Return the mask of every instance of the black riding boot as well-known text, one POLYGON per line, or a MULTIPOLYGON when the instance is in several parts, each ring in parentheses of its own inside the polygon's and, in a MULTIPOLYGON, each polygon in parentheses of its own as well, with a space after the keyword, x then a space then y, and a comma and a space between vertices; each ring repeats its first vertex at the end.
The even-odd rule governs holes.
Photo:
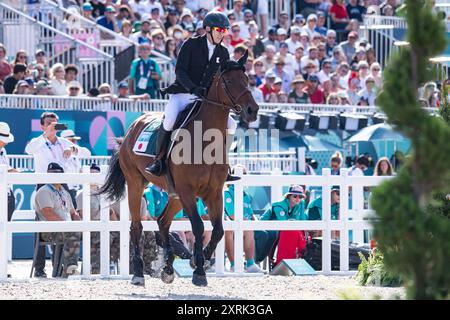
POLYGON ((236 181, 241 179, 241 177, 237 176, 231 174, 231 171, 230 166, 228 172, 227 176, 226 181, 236 181))
POLYGON ((163 173, 164 169, 164 164, 166 149, 167 145, 170 140, 171 134, 172 131, 167 131, 163 128, 162 124, 158 133, 156 149, 156 154, 157 158, 155 160, 151 165, 146 168, 146 171, 152 174, 152 175, 159 176, 163 173))

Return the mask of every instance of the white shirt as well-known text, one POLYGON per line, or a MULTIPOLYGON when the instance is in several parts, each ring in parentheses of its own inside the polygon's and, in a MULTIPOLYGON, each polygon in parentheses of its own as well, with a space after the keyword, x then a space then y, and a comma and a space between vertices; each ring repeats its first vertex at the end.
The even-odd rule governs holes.
MULTIPOLYGON (((73 155, 67 159, 66 160, 65 168, 65 172, 70 173, 80 173, 81 171, 81 158, 86 158, 91 156, 91 153, 89 149, 77 145, 78 152, 76 156, 74 155, 73 155)), ((78 189, 78 185, 76 184, 68 184, 70 190, 71 189, 78 189)))
POLYGON ((364 172, 359 168, 355 166, 354 166, 350 172, 350 175, 353 176, 364 176, 364 172))
POLYGON ((259 88, 255 87, 249 87, 249 89, 256 103, 257 102, 264 102, 264 100, 262 92, 259 88))
POLYGON ((65 80, 62 80, 61 82, 55 79, 51 79, 53 80, 50 80, 52 94, 58 96, 62 96, 67 95, 66 83, 65 80))
POLYGON ((7 153, 5 149, 3 148, 1 148, 0 151, 0 165, 6 165, 8 169, 10 168, 8 159, 7 158, 7 153))
POLYGON ((55 144, 53 144, 47 139, 41 135, 33 139, 28 143, 25 149, 26 154, 34 155, 35 171, 40 173, 47 172, 48 167, 49 163, 53 162, 57 163, 66 171, 67 160, 63 156, 64 149, 75 146, 78 150, 78 147, 66 139, 58 137, 55 144))
POLYGON ((288 49, 289 53, 294 54, 295 54, 296 49, 298 48, 301 43, 300 41, 293 41, 291 37, 284 42, 288 45, 288 49))
POLYGON ((249 28, 249 24, 246 24, 245 21, 241 21, 236 23, 240 26, 240 37, 245 40, 246 38, 247 40, 250 36, 249 28))
MULTIPOLYGON (((148 14, 151 12, 150 9, 152 5, 151 4, 146 0, 141 1, 138 3, 137 3, 133 0, 131 0, 129 3, 130 6, 134 12, 137 12, 141 14, 142 15, 147 13, 148 14)), ((153 4, 154 7, 156 5, 154 4, 153 4)), ((160 14, 161 16, 161 11, 160 14)))
POLYGON ((330 75, 328 73, 328 75, 323 71, 325 70, 321 70, 321 71, 317 73, 317 75, 321 84, 322 84, 326 81, 330 79, 330 75))
POLYGON ((210 60, 212 56, 216 46, 213 44, 208 40, 207 39, 208 53, 208 59, 210 60))

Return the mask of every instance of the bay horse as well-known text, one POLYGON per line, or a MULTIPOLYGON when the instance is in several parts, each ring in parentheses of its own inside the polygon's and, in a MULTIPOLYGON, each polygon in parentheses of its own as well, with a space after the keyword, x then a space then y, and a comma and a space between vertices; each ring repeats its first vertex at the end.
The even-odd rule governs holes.
MULTIPOLYGON (((247 53, 238 61, 229 61, 215 74, 207 97, 202 99, 199 113, 184 127, 190 134, 190 163, 175 164, 171 155, 168 159, 167 163, 171 173, 176 194, 170 193, 167 205, 157 221, 162 241, 165 263, 161 275, 162 282, 172 283, 175 277, 173 266, 174 255, 169 240, 169 229, 174 216, 182 208, 189 218, 195 239, 193 260, 191 264, 194 268, 192 283, 198 286, 206 286, 207 282, 205 268, 224 233, 222 222, 223 208, 223 188, 228 172, 226 133, 228 116, 231 110, 240 115, 243 121, 251 122, 256 120, 259 107, 248 88, 248 78, 245 73, 245 63, 248 55, 247 53), (200 144, 202 156, 207 144, 202 135, 210 128, 220 132, 222 159, 220 163, 206 163, 202 157, 200 165, 194 159, 194 144, 200 144), (213 227, 211 239, 204 249, 202 242, 204 227, 203 222, 198 213, 196 203, 197 197, 201 198, 207 206, 209 218, 213 227), (194 121, 201 121, 202 137, 194 137, 194 121)), ((143 260, 140 253, 139 243, 142 233, 140 210, 144 188, 151 182, 167 191, 169 186, 167 175, 154 176, 144 170, 155 158, 137 155, 132 150, 140 134, 151 120, 155 118, 155 114, 147 113, 141 116, 131 125, 123 139, 117 142, 119 146, 112 156, 105 183, 99 192, 107 195, 110 200, 121 199, 125 191, 125 182, 128 186, 128 199, 131 218, 130 236, 132 245, 133 276, 131 282, 135 285, 145 285, 143 270, 143 260)), ((175 140, 173 150, 181 142, 175 140)))

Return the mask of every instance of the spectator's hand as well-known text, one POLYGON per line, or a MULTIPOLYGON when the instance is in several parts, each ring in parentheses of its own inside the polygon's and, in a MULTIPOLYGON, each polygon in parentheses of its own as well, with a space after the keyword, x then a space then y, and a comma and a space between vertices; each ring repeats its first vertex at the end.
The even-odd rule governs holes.
POLYGON ((146 93, 144 94, 143 94, 141 99, 144 100, 150 100, 150 95, 146 93))
POLYGON ((119 99, 115 96, 111 96, 110 100, 111 100, 112 103, 117 103, 119 99))
POLYGON ((69 147, 65 149, 64 148, 63 156, 66 160, 67 159, 72 155, 73 151, 74 150, 70 147, 69 147))
POLYGON ((55 130, 55 126, 57 123, 57 121, 50 123, 47 127, 44 132, 44 136, 47 137, 51 136, 52 135, 56 135, 57 130, 55 130))
POLYGON ((72 221, 80 221, 81 219, 81 218, 78 213, 74 210, 71 213, 72 221))

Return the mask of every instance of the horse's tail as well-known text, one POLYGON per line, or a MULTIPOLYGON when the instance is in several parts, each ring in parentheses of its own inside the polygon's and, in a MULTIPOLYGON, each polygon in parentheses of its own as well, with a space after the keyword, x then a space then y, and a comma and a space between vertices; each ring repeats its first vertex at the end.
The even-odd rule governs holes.
POLYGON ((120 200, 123 196, 125 191, 125 185, 126 181, 119 163, 119 153, 120 147, 123 142, 123 138, 116 139, 117 147, 113 153, 110 160, 109 170, 106 177, 106 181, 104 185, 99 189, 98 194, 105 194, 109 200, 114 201, 120 200))

